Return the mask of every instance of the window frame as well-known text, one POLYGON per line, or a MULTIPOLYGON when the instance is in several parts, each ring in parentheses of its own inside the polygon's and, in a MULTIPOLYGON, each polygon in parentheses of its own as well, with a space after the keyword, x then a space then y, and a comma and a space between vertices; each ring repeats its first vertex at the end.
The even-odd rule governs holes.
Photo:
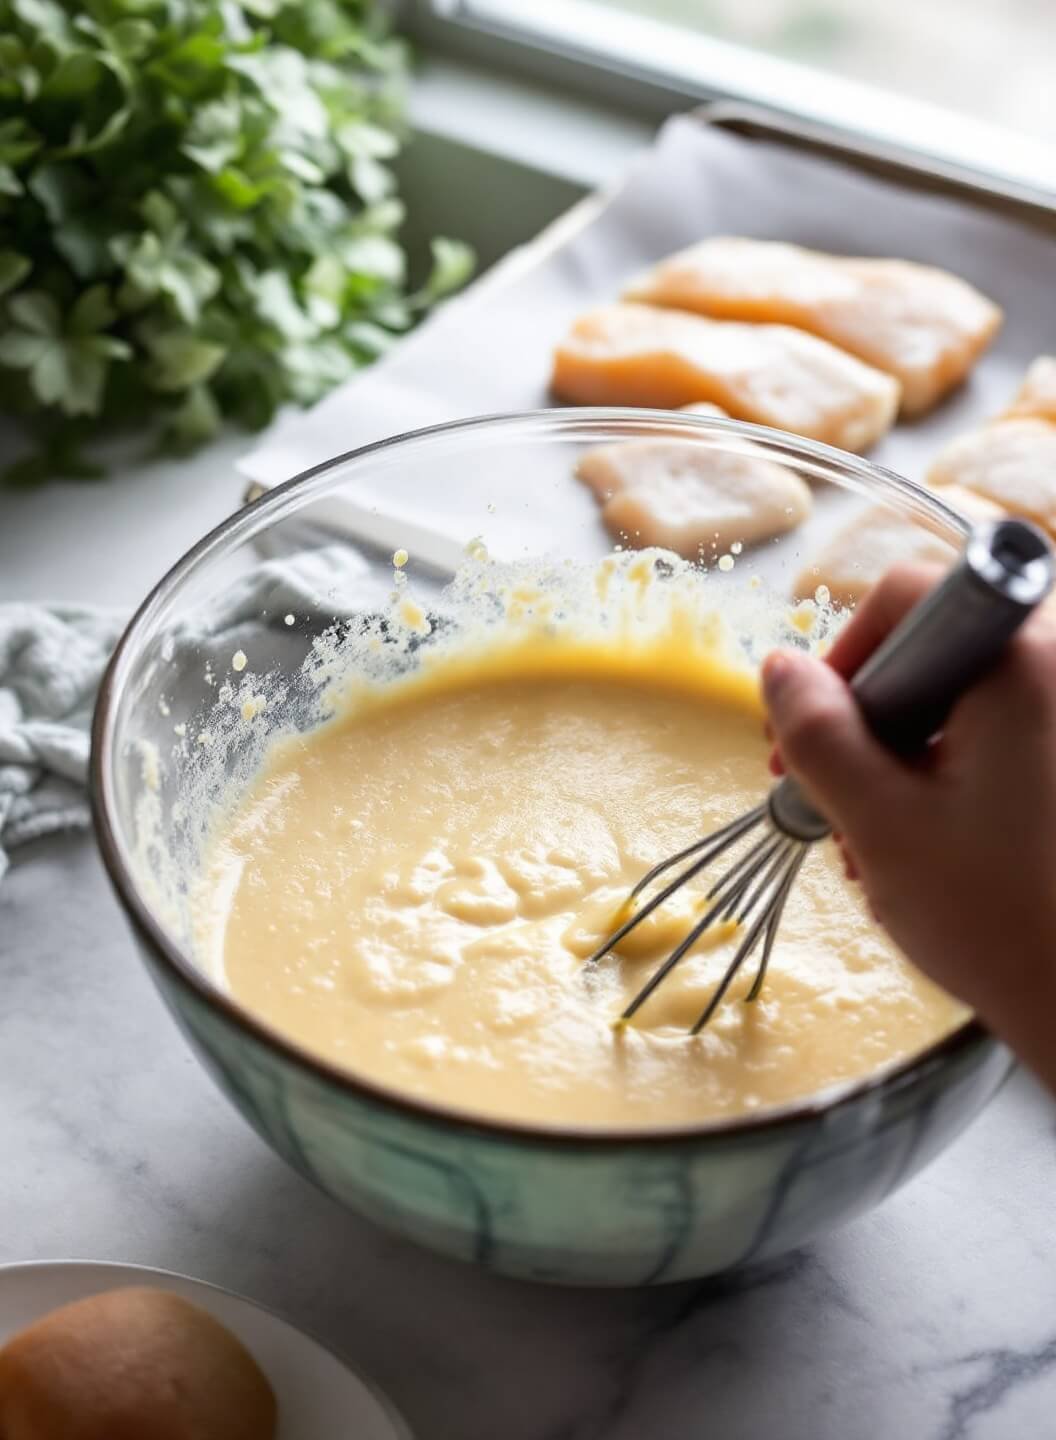
POLYGON ((762 112, 845 149, 895 156, 916 168, 935 171, 1036 204, 1050 206, 1056 196, 1056 147, 988 122, 731 42, 687 31, 646 15, 603 7, 603 0, 407 0, 405 23, 422 48, 494 72, 512 74, 655 121, 705 102, 729 102, 762 112))

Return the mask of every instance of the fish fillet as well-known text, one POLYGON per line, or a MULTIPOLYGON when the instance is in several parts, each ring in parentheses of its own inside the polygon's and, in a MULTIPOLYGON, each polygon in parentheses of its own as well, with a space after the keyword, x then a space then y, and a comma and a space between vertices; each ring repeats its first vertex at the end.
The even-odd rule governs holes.
POLYGON ((1056 537, 1056 425, 1044 419, 1024 416, 997 420, 975 432, 956 438, 941 451, 928 473, 928 483, 937 488, 956 484, 983 496, 1009 512, 1033 520, 1056 537))
MULTIPOLYGON (((812 598, 823 585, 832 604, 853 608, 891 566, 902 563, 950 565, 956 554, 954 546, 924 523, 885 506, 869 507, 828 540, 813 562, 800 573, 792 590, 796 598, 812 598)), ((972 492, 950 486, 943 490, 940 498, 974 522, 1000 518, 1003 510, 972 492)))
POLYGON ((1041 418, 1056 423, 1056 358, 1048 356, 1038 356, 1028 369, 1021 386, 1011 405, 1004 413, 1004 417, 1026 417, 1041 418))
POLYGON ((889 429, 898 407, 899 382, 820 339, 790 327, 714 321, 677 311, 642 305, 616 303, 581 315, 555 353, 552 386, 555 395, 577 404, 652 406, 673 409, 695 401, 713 401, 737 418, 779 428, 851 450, 865 449, 889 429))
POLYGON ((837 257, 786 243, 717 236, 694 245, 665 260, 630 285, 625 298, 729 320, 783 323, 821 336, 898 379, 902 387, 901 408, 906 415, 922 414, 963 379, 996 333, 1002 319, 1001 309, 967 282, 941 269, 904 260, 837 257))
MULTIPOLYGON (((698 464, 705 448, 701 441, 688 441, 676 431, 671 440, 665 441, 657 437, 630 439, 597 447, 584 453, 576 468, 576 474, 593 492, 599 504, 603 504, 617 492, 661 468, 686 468, 698 464), (644 457, 657 456, 651 460, 644 457)), ((719 406, 707 401, 681 407, 677 413, 728 419, 728 413, 719 406)), ((713 464, 718 457, 713 451, 709 462, 713 464)))
POLYGON ((576 472, 602 505, 602 520, 615 539, 634 548, 660 546, 691 560, 728 550, 735 543, 754 544, 787 532, 808 517, 812 504, 810 489, 793 471, 770 461, 750 445, 737 452, 684 440, 632 439, 595 448, 582 456, 576 472))

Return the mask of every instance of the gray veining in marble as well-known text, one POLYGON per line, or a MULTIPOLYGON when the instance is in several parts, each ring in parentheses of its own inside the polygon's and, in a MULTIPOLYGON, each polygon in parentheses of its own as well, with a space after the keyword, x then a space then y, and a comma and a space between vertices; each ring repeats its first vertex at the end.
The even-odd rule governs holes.
MULTIPOLYGON (((0 1261, 69 1257, 122 1260, 167 1267, 233 1288, 274 1307, 345 1352, 390 1391, 423 1440, 757 1440, 1025 1440, 1056 1434, 1056 1105, 1019 1075, 956 1145, 884 1207, 818 1244, 739 1277, 646 1292, 553 1291, 500 1280, 417 1251, 344 1213, 284 1166, 243 1123, 197 1067, 142 970, 88 838, 24 848, 0 895, 0 1261)), ((123 475, 105 499, 82 486, 0 498, 0 598, 92 598, 131 605, 187 544, 236 504, 240 485, 223 463, 234 451, 220 446, 194 464, 123 475)))
POLYGON ((957 1145, 883 1208, 821 1243, 739 1277, 648 1292, 555 1291, 499 1280, 416 1251, 340 1211, 272 1156, 200 1073, 142 971, 88 839, 25 849, 0 894, 0 1155, 0 1259, 113 1258, 168 1267, 227 1285, 275 1307, 348 1353, 390 1391, 425 1440, 668 1440, 705 1433, 729 1440, 919 1440, 1018 1440, 1052 1434, 1056 1404, 1055 1107, 1033 1084, 1018 1076, 957 1145))

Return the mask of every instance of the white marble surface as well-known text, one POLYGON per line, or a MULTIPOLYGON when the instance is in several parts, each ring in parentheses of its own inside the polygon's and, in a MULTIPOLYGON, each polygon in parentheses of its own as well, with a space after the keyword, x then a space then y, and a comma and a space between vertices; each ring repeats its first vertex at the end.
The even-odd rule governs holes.
MULTIPOLYGON (((80 837, 23 850, 0 893, 0 1260, 67 1257, 125 1260, 172 1268, 234 1288, 277 1309, 347 1353, 390 1392, 423 1440, 668 1440, 703 1434, 733 1440, 1033 1440, 1056 1432, 1056 1106, 1024 1077, 1016 1078, 956 1146, 882 1209, 807 1249, 737 1278, 646 1292, 560 1292, 501 1281, 414 1250, 344 1213, 286 1168, 242 1122, 197 1067, 140 966, 89 839, 80 837)), ((239 443, 234 439, 192 464, 125 472, 106 493, 80 485, 0 498, 0 598, 91 598, 130 606, 183 548, 237 503, 241 486, 229 467, 239 443)))

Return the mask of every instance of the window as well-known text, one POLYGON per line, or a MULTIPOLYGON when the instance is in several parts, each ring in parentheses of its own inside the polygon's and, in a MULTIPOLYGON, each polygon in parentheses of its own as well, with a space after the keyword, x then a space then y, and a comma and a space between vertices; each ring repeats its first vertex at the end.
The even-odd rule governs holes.
POLYGON ((665 24, 748 46, 882 88, 887 88, 1056 142, 1056 6, 1048 0, 885 0, 882 5, 873 0, 601 0, 602 5, 653 18, 665 24))
POLYGON ((672 110, 703 99, 730 98, 762 106, 832 129, 906 149, 1036 191, 1056 192, 1056 8, 1052 0, 741 0, 418 0, 418 12, 427 16, 423 39, 459 50, 459 34, 467 54, 529 70, 639 109, 672 110))

